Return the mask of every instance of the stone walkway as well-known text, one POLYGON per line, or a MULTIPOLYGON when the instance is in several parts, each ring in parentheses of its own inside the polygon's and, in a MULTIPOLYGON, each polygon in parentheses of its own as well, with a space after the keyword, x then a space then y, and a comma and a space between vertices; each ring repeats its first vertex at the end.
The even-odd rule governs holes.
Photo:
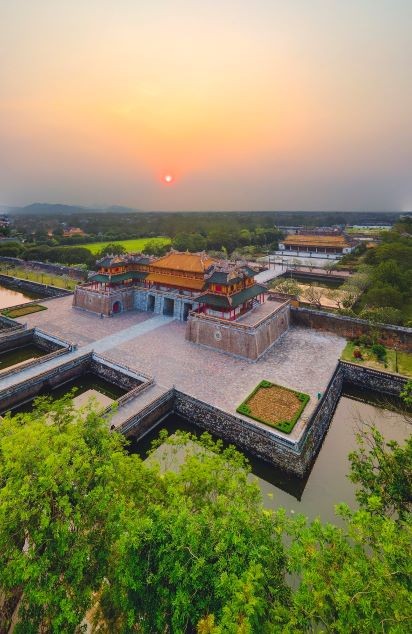
POLYGON ((107 336, 83 347, 79 349, 83 353, 93 351, 97 353, 101 353, 107 350, 115 348, 131 340, 146 334, 159 327, 165 325, 171 321, 173 321, 173 317, 158 315, 148 320, 107 336))

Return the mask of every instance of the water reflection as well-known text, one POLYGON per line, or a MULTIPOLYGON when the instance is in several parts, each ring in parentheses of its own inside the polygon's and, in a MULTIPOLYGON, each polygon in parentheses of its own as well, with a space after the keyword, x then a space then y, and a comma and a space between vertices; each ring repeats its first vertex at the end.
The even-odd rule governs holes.
POLYGON ((8 308, 13 306, 27 303, 35 299, 39 299, 40 295, 27 292, 23 292, 2 286, 0 284, 0 309, 8 308))

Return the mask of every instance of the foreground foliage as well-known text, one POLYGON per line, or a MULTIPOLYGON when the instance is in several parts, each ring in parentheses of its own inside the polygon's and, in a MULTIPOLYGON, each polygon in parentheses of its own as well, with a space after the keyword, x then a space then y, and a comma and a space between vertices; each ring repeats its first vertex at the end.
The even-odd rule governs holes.
POLYGON ((184 433, 158 442, 171 444, 180 464, 171 469, 153 459, 145 462, 125 451, 123 438, 107 430, 107 423, 92 410, 75 411, 69 398, 58 402, 41 401, 35 413, 3 418, 0 428, 0 631, 8 631, 13 613, 18 616, 15 631, 26 634, 42 632, 79 633, 87 620, 95 632, 234 634, 291 632, 404 632, 410 630, 411 598, 411 444, 386 443, 373 431, 360 440, 360 450, 351 454, 351 477, 358 488, 359 510, 354 512, 342 505, 338 510, 344 527, 288 518, 284 512, 264 510, 257 485, 250 480, 244 456, 205 435, 199 441, 184 433))

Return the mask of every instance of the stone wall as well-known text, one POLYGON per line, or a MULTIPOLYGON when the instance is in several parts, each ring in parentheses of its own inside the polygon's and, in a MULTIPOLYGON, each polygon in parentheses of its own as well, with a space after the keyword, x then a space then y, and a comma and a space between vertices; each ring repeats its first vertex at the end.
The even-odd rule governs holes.
POLYGON ((144 382, 135 375, 130 374, 116 366, 97 356, 93 356, 90 362, 89 371, 110 383, 114 384, 123 389, 127 392, 137 387, 144 382))
POLYGON ((339 361, 327 387, 310 418, 300 438, 294 441, 270 428, 226 412, 175 389, 171 389, 149 405, 143 408, 123 424, 118 430, 128 436, 132 436, 138 440, 158 425, 161 419, 173 412, 198 428, 206 431, 271 464, 298 477, 304 477, 310 469, 321 447, 341 395, 344 384, 349 384, 386 394, 397 396, 407 381, 406 378, 339 361))
POLYGON ((75 290, 73 300, 73 307, 78 308, 107 316, 111 315, 115 312, 122 312, 134 309, 134 288, 129 288, 121 289, 109 292, 98 292, 86 287, 78 286, 75 290), (115 311, 115 304, 118 303, 119 310, 115 311))
POLYGON ((302 477, 306 470, 298 450, 298 445, 284 437, 277 434, 270 429, 240 418, 178 391, 177 390, 174 405, 174 412, 198 427, 213 434, 261 459, 286 471, 302 477))
POLYGON ((0 315, 0 331, 2 335, 7 332, 14 330, 22 329, 26 327, 25 325, 19 323, 8 317, 6 317, 2 315, 0 315))
POLYGON ((397 326, 386 325, 372 326, 367 321, 341 315, 337 315, 321 311, 304 308, 299 308, 291 307, 291 318, 292 324, 309 328, 320 330, 325 330, 346 338, 354 338, 365 334, 368 335, 373 331, 379 330, 381 342, 388 347, 398 346, 399 350, 412 351, 412 328, 408 328, 397 326))
POLYGON ((398 396, 409 379, 403 376, 377 370, 348 362, 340 361, 339 365, 342 369, 344 373, 344 382, 351 385, 387 395, 398 396))
POLYGON ((139 412, 129 419, 117 430, 127 436, 138 440, 142 438, 161 422, 161 420, 173 412, 175 401, 175 390, 172 388, 164 393, 160 398, 156 399, 146 407, 142 408, 139 412))
POLYGON ((60 297, 73 294, 71 291, 57 287, 36 282, 13 277, 6 275, 0 274, 0 284, 7 288, 11 288, 14 290, 19 290, 24 293, 25 292, 36 295, 40 298, 45 298, 60 297))
POLYGON ((254 326, 246 326, 241 323, 196 314, 189 316, 186 329, 186 340, 202 345, 233 355, 253 361, 257 361, 276 341, 289 327, 290 305, 286 304, 254 326))
MULTIPOLYGON (((124 389, 126 392, 141 385, 146 378, 138 375, 134 372, 90 352, 65 362, 58 366, 40 373, 27 380, 4 389, 0 391, 0 411, 4 412, 34 398, 38 395, 79 377, 84 374, 90 372, 124 389)), ((61 354, 66 353, 67 349, 62 348, 61 354)), ((36 364, 41 363, 41 359, 35 359, 36 364)), ((55 351, 51 355, 58 355, 60 351, 55 351)))
POLYGON ((60 342, 54 338, 44 335, 38 329, 32 328, 34 329, 26 329, 15 332, 11 332, 0 339, 0 353, 3 353, 13 349, 31 344, 48 353, 67 347, 66 342, 60 342))
POLYGON ((32 399, 39 395, 46 389, 50 389, 81 375, 87 365, 90 361, 91 354, 90 353, 64 363, 57 367, 39 374, 27 380, 4 389, 0 391, 0 411, 4 412, 8 410, 32 399))

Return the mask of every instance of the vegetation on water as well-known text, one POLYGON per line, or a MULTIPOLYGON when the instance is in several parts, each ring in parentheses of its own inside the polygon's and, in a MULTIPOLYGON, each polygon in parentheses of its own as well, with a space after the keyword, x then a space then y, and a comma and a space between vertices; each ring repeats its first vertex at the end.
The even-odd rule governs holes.
POLYGON ((8 308, 1 311, 1 314, 7 317, 16 318, 24 316, 33 313, 45 310, 48 308, 39 304, 29 304, 27 305, 20 306, 16 308, 8 308))
MULTIPOLYGON (((404 632, 409 630, 412 569, 411 544, 412 438, 403 445, 387 442, 374 430, 359 437, 359 449, 351 454, 351 478, 356 486, 359 511, 340 505, 336 510, 344 522, 343 528, 265 509, 257 484, 250 480, 247 462, 241 454, 212 441, 207 434, 197 441, 198 452, 188 451, 177 470, 162 470, 154 460, 146 462, 126 452, 123 437, 109 432, 106 422, 90 408, 79 412, 67 397, 58 402, 44 403, 36 412, 4 417, 0 429, 0 629, 7 632, 13 618, 16 633, 54 632, 59 634, 80 632, 85 617, 92 631, 126 633, 195 632, 199 634, 339 632, 404 632)), ((196 439, 185 433, 170 439, 161 436, 157 444, 168 442, 183 450, 196 439)))
POLYGON ((364 338, 358 338, 353 341, 348 341, 341 355, 343 360, 390 372, 396 372, 405 376, 412 376, 412 353, 391 348, 386 348, 380 344, 372 343, 369 337, 364 338), (363 343, 366 339, 370 343, 363 343))
POLYGON ((238 407, 236 411, 253 419, 276 428, 285 433, 290 433, 293 429, 310 399, 309 395, 274 384, 266 380, 262 380, 257 386, 242 403, 238 407))

